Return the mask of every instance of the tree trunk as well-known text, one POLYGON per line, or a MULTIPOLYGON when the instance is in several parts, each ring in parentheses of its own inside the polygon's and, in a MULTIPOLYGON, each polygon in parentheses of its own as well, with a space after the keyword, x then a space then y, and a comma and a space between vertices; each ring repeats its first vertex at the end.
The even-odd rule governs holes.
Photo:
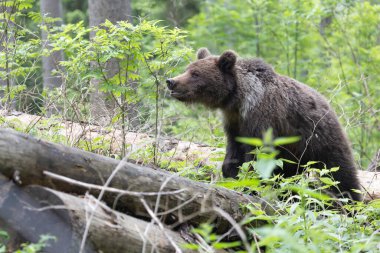
MULTIPOLYGON (((0 199, 0 219, 5 221, 8 231, 12 230, 12 235, 16 236, 19 242, 24 241, 37 242, 40 235, 49 234, 56 237, 56 242, 51 241, 49 246, 43 252, 105 252, 109 253, 128 252, 175 252, 175 247, 179 248, 186 242, 178 233, 115 211, 106 206, 90 195, 83 198, 76 197, 68 194, 37 186, 32 186, 21 188, 9 181, 2 179, 0 183, 1 194, 0 199), (85 232, 87 225, 88 229, 84 242, 82 243, 85 232), (96 202, 98 205, 95 210, 96 202)), ((183 252, 190 252, 190 250, 183 250, 183 252)), ((20 245, 9 245, 15 247, 20 245)))
MULTIPOLYGON (((90 27, 97 26, 104 22, 106 19, 114 23, 118 21, 127 20, 131 22, 131 7, 130 0, 115 0, 111 1, 105 0, 89 0, 89 23, 90 27)), ((116 113, 114 111, 116 107, 116 102, 112 100, 111 95, 98 90, 100 82, 100 80, 93 79, 91 82, 95 89, 90 96, 91 110, 92 121, 104 126, 110 123, 113 117, 116 113)), ((117 59, 112 59, 107 62, 104 70, 106 74, 106 78, 110 78, 119 72, 117 59)), ((95 34, 92 30, 90 34, 90 38, 94 38, 95 34)), ((99 67, 94 62, 93 67, 99 67)), ((131 107, 130 112, 134 111, 131 107)))
MULTIPOLYGON (((99 25, 105 21, 106 19, 114 23, 118 21, 125 20, 131 21, 131 7, 130 0, 111 0, 113 1, 105 0, 89 0, 89 23, 90 27, 99 25)), ((93 36, 94 34, 90 35, 93 36)))
MULTIPOLYGON (((60 87, 62 84, 62 79, 58 76, 52 75, 52 71, 59 68, 59 62, 63 60, 63 51, 56 51, 47 56, 42 56, 43 68, 43 85, 44 89, 52 89, 60 87)), ((55 18, 62 18, 62 8, 60 0, 41 0, 40 3, 41 15, 48 17, 55 18)), ((46 31, 42 31, 42 37, 43 47, 46 47, 50 49, 49 44, 48 38, 48 34, 46 31)), ((62 21, 58 21, 53 24, 56 25, 61 25, 62 21)))
MULTIPOLYGON (((64 60, 63 51, 55 51, 46 56, 42 56, 43 78, 43 88, 47 90, 51 90, 61 87, 62 83, 62 78, 58 75, 51 73, 55 70, 60 70, 59 62, 64 60)), ((62 6, 60 0, 40 0, 40 7, 41 15, 46 17, 57 18, 62 18, 62 6)), ((51 49, 49 45, 48 36, 48 31, 42 30, 42 43, 44 48, 51 49)), ((47 102, 47 113, 49 117, 52 114, 60 111, 60 109, 54 106, 50 106, 47 102)), ((57 21, 52 24, 47 24, 48 27, 52 25, 61 25, 62 23, 61 21, 57 21)))
POLYGON ((260 204, 268 212, 272 211, 265 201, 253 196, 248 196, 232 191, 214 186, 192 181, 167 172, 140 166, 126 162, 116 160, 80 150, 42 141, 20 133, 0 128, 0 172, 8 177, 16 175, 21 184, 37 184, 70 193, 85 194, 88 190, 95 195, 100 191, 93 186, 87 185, 80 186, 44 175, 45 171, 52 172, 79 181, 100 186, 104 185, 114 171, 118 170, 108 186, 134 192, 107 192, 102 199, 109 205, 119 210, 124 210, 136 217, 151 218, 140 199, 144 199, 152 209, 156 211, 158 217, 168 224, 175 226, 187 221, 195 225, 208 221, 214 221, 218 232, 223 233, 230 229, 231 225, 218 210, 222 209, 236 221, 241 221, 244 217, 244 213, 240 206, 250 203, 260 204))

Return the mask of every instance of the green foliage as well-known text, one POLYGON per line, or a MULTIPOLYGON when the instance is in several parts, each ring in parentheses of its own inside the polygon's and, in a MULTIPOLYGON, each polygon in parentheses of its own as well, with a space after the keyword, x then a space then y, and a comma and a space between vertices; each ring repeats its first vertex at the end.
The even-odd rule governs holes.
POLYGON ((278 154, 276 147, 283 145, 290 144, 297 142, 301 139, 297 136, 287 137, 280 137, 273 140, 273 131, 270 127, 263 135, 263 139, 257 138, 241 137, 237 137, 236 140, 242 143, 258 147, 252 152, 256 157, 256 161, 249 162, 249 164, 244 166, 243 171, 251 165, 255 168, 256 172, 263 178, 266 179, 271 176, 273 171, 277 166, 282 167, 282 159, 274 159, 278 154))
MULTIPOLYGON (((305 173, 288 178, 283 178, 279 176, 265 177, 256 161, 243 164, 237 180, 221 181, 216 184, 224 187, 253 194, 271 204, 275 211, 264 211, 261 204, 254 203, 241 207, 247 212, 246 217, 240 224, 246 231, 251 244, 249 249, 238 240, 216 246, 216 242, 220 242, 222 237, 213 232, 212 226, 205 223, 192 231, 203 239, 200 244, 190 244, 183 247, 194 249, 200 252, 206 252, 211 249, 227 249, 232 247, 233 251, 246 252, 262 252, 264 246, 266 252, 376 252, 380 249, 380 236, 378 232, 380 213, 380 205, 378 200, 365 204, 361 202, 350 203, 347 199, 335 199, 326 194, 326 190, 339 184, 331 179, 330 172, 339 170, 336 168, 314 169, 313 165, 317 162, 309 162, 304 166, 305 173)), ((295 143, 299 139, 294 137, 273 139, 269 129, 261 139, 239 138, 243 143, 261 146, 254 151, 259 160, 264 159, 275 164, 280 160, 275 158, 276 153, 275 146, 295 143)), ((265 169, 272 169, 271 165, 265 169)))
MULTIPOLYGON (((265 200, 269 200, 276 209, 275 213, 264 212, 260 204, 251 204, 244 207, 247 211, 246 217, 239 225, 244 226, 250 239, 253 252, 260 252, 258 247, 265 247, 265 252, 359 252, 378 252, 380 240, 378 232, 380 214, 379 201, 374 201, 368 204, 358 203, 343 206, 345 212, 331 208, 332 199, 326 195, 319 193, 319 189, 308 188, 312 183, 306 176, 297 176, 289 179, 277 178, 263 181, 257 186, 251 184, 256 194, 255 195, 263 196, 265 200), (259 222, 266 225, 256 226, 259 222)), ((202 225, 192 232, 198 234, 205 240, 202 244, 192 244, 184 246, 203 252, 208 248, 203 244, 207 242, 208 247, 215 249, 222 248, 226 249, 232 247, 234 251, 247 252, 247 248, 241 246, 240 240, 230 242, 226 245, 215 246, 215 242, 220 240, 221 236, 213 233, 209 225, 202 225)), ((247 179, 237 181, 234 190, 246 185, 247 179)), ((232 186, 230 182, 220 185, 232 186)), ((346 202, 343 198, 342 203, 346 202)))
MULTIPOLYGON (((129 104, 136 103, 144 99, 144 104, 150 107, 156 96, 156 92, 163 93, 162 83, 165 77, 173 71, 173 66, 188 54, 189 50, 181 44, 184 38, 184 32, 178 29, 169 29, 159 26, 157 21, 146 21, 142 20, 140 24, 136 25, 123 21, 113 24, 107 20, 102 26, 93 29, 85 28, 82 22, 55 28, 51 33, 49 38, 52 42, 52 51, 63 50, 67 57, 61 64, 65 69, 64 75, 66 86, 66 95, 69 101, 88 101, 88 93, 91 89, 90 82, 94 77, 100 81, 99 86, 100 91, 111 94, 118 101, 119 107, 124 107, 129 104), (112 59, 117 63, 117 71, 110 75, 106 70, 112 59), (91 39, 87 39, 90 32, 94 34, 91 39)), ((84 102, 82 110, 87 110, 84 102)))
POLYGON ((21 249, 19 250, 17 250, 13 253, 35 253, 42 252, 42 251, 45 247, 49 246, 49 241, 54 241, 57 239, 53 236, 47 235, 42 235, 37 243, 25 243, 21 245, 21 249))
MULTIPOLYGON (((374 212, 374 208, 370 206, 367 210, 363 211, 363 204, 358 204, 354 207, 357 212, 348 217, 338 212, 330 210, 315 210, 303 207, 302 202, 290 202, 282 206, 282 214, 269 217, 264 216, 264 220, 269 220, 272 222, 266 226, 259 228, 250 228, 250 233, 256 235, 261 239, 258 245, 266 247, 267 252, 377 252, 379 248, 380 237, 376 233, 377 220, 380 214, 378 210, 374 212)), ((304 200, 317 205, 322 201, 309 197, 304 200)))
POLYGON ((221 241, 222 237, 213 232, 213 228, 211 225, 207 224, 201 224, 198 228, 194 228, 191 232, 198 235, 202 238, 203 244, 187 244, 183 245, 183 248, 195 250, 197 250, 200 252, 208 252, 213 250, 214 249, 218 250, 221 249, 227 249, 239 247, 242 243, 240 241, 230 242, 223 242, 221 241))
POLYGON ((6 252, 6 245, 5 245, 7 241, 9 238, 9 236, 7 232, 2 230, 0 230, 0 253, 2 253, 6 252))
POLYGON ((36 17, 27 13, 33 9, 34 0, 14 0, 10 1, 1 1, 0 6, 0 34, 1 38, 0 43, 0 103, 7 108, 12 107, 19 110, 24 106, 21 102, 22 100, 31 102, 29 106, 33 107, 37 100, 34 96, 36 95, 36 91, 39 87, 33 81, 32 77, 39 74, 39 61, 41 41, 38 35, 34 34, 26 25, 31 21, 30 18, 35 19, 36 17))
MULTIPOLYGON (((171 29, 160 26, 158 21, 150 21, 142 20, 136 25, 123 21, 114 24, 107 20, 102 25, 92 28, 85 28, 83 22, 61 26, 51 30, 49 36, 52 48, 49 52, 61 50, 65 53, 66 59, 60 63, 63 68, 60 74, 64 80, 65 89, 50 97, 58 107, 67 108, 65 117, 82 121, 86 121, 90 116, 90 94, 97 90, 107 95, 106 103, 114 104, 114 114, 109 115, 112 119, 111 124, 121 126, 124 139, 126 130, 138 130, 142 124, 157 137, 160 133, 159 123, 169 116, 164 109, 166 105, 164 81, 174 70, 177 65, 186 60, 190 51, 184 44, 185 33, 179 29, 171 29), (137 111, 138 105, 138 115, 133 118, 129 114, 130 108, 137 111), (138 127, 133 121, 139 122, 138 127), (66 105, 72 105, 71 109, 66 105)), ((157 163, 157 150, 154 146, 154 162, 157 163)), ((124 143, 121 156, 125 156, 126 148, 124 143)))
MULTIPOLYGON (((25 243, 21 244, 21 248, 15 251, 12 252, 15 253, 34 253, 43 252, 43 248, 50 246, 49 242, 56 241, 56 237, 48 235, 41 235, 39 241, 36 243, 25 243)), ((8 250, 7 252, 6 243, 8 239, 9 241, 9 236, 7 232, 0 230, 0 239, 1 237, 0 246, 0 253, 10 252, 8 250)))

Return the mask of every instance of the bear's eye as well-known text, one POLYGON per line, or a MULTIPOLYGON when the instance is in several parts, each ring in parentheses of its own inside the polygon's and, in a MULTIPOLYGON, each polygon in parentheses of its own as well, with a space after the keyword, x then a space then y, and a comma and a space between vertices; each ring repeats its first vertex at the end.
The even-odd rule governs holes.
POLYGON ((191 74, 191 77, 199 77, 199 72, 193 71, 189 74, 191 74))

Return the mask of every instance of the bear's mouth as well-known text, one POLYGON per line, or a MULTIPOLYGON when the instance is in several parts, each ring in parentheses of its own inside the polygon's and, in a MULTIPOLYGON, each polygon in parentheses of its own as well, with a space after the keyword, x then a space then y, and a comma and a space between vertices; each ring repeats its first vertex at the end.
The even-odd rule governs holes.
POLYGON ((171 90, 170 95, 173 97, 181 101, 186 100, 187 97, 189 97, 187 93, 183 93, 174 91, 172 91, 171 90))

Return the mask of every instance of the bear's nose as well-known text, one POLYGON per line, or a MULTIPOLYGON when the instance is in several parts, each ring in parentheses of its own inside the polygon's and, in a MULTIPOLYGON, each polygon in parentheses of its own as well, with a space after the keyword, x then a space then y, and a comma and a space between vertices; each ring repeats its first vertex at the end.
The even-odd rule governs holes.
POLYGON ((169 89, 172 90, 175 88, 175 81, 172 79, 167 79, 166 82, 169 89))

